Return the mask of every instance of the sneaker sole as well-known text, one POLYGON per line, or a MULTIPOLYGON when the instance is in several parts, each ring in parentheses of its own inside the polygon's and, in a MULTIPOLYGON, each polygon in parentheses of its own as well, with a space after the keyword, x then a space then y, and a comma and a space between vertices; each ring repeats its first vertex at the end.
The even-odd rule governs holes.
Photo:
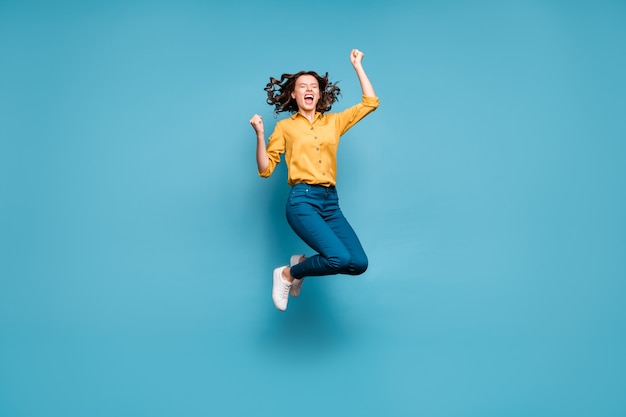
POLYGON ((285 305, 282 307, 282 299, 276 297, 274 287, 281 286, 283 281, 282 276, 282 272, 285 267, 280 267, 273 270, 273 282, 272 295, 272 299, 276 308, 281 311, 285 311, 287 307, 288 299, 285 301, 285 305))

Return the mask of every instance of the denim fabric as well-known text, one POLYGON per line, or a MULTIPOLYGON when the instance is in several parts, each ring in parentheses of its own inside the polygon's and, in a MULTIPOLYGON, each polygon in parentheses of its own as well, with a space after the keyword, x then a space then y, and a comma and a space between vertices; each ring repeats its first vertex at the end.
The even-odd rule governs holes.
POLYGON ((360 275, 367 269, 368 259, 357 236, 341 211, 335 187, 329 187, 300 183, 292 186, 286 206, 286 217, 291 227, 298 236, 317 253, 291 268, 292 277, 299 279, 308 276, 318 276, 338 274, 360 275))

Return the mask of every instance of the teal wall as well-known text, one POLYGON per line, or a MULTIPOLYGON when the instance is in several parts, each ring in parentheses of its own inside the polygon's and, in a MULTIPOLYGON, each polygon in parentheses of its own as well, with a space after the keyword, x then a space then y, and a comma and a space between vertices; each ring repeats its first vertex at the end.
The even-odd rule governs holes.
POLYGON ((619 1, 396 1, 379 2, 177 1, 35 2, 3 0, 0 9, 0 415, 9 417, 214 416, 626 416, 625 375, 626 135, 626 3, 619 1), (336 111, 358 102, 361 92, 347 55, 353 47, 365 52, 364 64, 381 100, 380 108, 345 135, 340 146, 338 186, 344 211, 357 231, 370 257, 370 268, 363 276, 311 278, 284 314, 275 310, 270 297, 272 269, 305 248, 285 221, 286 173, 283 163, 270 180, 256 176, 254 132, 247 122, 254 112, 263 114, 268 134, 276 121, 262 91, 270 76, 302 70, 327 71, 343 90, 336 111))

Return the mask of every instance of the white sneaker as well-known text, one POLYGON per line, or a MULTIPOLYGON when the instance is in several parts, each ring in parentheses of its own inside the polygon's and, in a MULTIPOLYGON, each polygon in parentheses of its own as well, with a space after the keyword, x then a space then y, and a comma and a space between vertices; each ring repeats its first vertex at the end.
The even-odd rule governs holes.
POLYGON ((272 298, 275 305, 277 309, 281 311, 285 311, 287 307, 289 292, 292 284, 282 278, 282 273, 286 266, 282 266, 274 269, 273 274, 273 281, 272 298))
MULTIPOLYGON (((293 279, 295 280, 291 283, 290 294, 290 295, 294 297, 298 297, 301 290, 301 288, 304 278, 300 279, 293 279)), ((301 257, 304 257, 304 255, 292 255, 290 259, 290 267, 292 267, 300 262, 301 257)))

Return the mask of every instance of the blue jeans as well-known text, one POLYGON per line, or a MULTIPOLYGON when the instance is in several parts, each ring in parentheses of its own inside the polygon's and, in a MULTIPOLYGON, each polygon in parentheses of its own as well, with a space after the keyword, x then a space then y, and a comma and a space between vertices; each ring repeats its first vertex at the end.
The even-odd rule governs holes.
POLYGON ((335 187, 327 187, 300 183, 292 187, 286 206, 286 217, 294 232, 308 245, 318 253, 291 268, 291 273, 294 278, 300 279, 307 276, 318 276, 338 274, 360 275, 367 269, 368 259, 356 234, 344 216, 339 206, 338 197, 335 187))

